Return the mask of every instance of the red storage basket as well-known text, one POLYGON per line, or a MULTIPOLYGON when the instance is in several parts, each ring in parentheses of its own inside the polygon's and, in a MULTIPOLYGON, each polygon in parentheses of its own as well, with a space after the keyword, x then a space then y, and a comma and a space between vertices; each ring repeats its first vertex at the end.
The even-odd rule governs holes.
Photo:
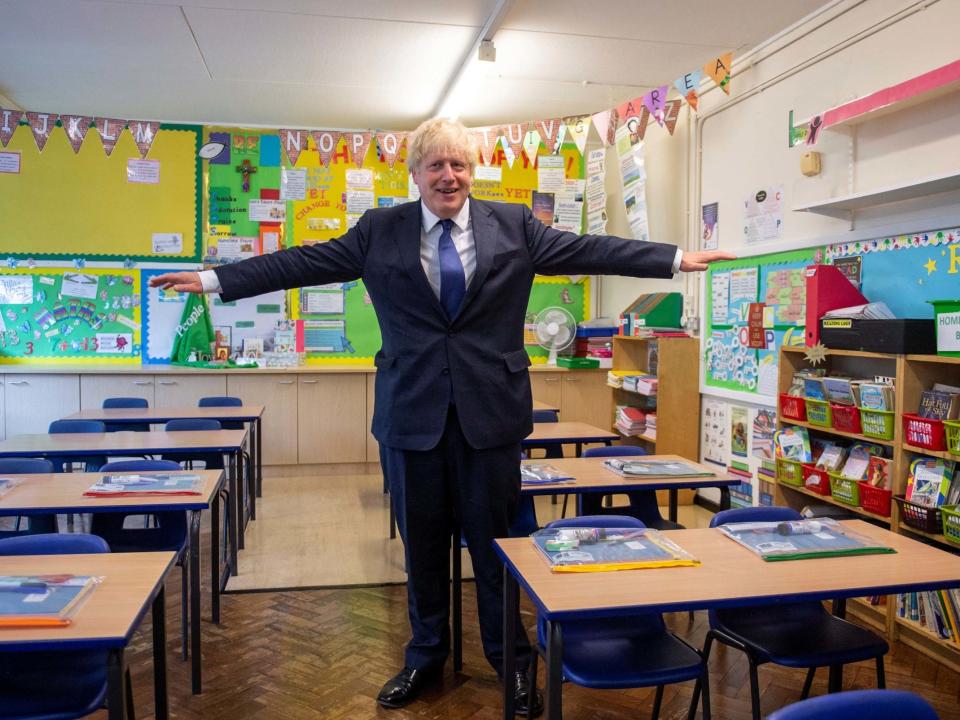
POLYGON ((941 451, 946 449, 945 436, 943 421, 929 418, 923 418, 916 414, 904 413, 902 417, 905 442, 910 445, 930 450, 941 451))
POLYGON ((785 418, 801 421, 806 421, 806 408, 804 398, 781 393, 779 397, 781 415, 785 418))
POLYGON ((801 467, 803 482, 803 486, 809 490, 823 496, 831 496, 831 490, 830 479, 828 473, 825 469, 817 468, 813 463, 804 463, 801 467))
POLYGON ((833 428, 842 431, 854 434, 860 434, 862 430, 860 414, 859 410, 856 406, 835 404, 831 403, 833 422, 833 428))
POLYGON ((860 508, 884 517, 890 517, 891 513, 892 490, 877 487, 865 481, 860 481, 860 508))

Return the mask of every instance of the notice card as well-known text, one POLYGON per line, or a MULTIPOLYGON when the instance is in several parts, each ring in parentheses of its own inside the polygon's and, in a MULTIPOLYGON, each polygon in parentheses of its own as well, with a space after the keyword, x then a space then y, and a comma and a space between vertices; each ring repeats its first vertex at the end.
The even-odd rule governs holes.
POLYGON ((183 250, 182 233, 152 233, 152 250, 153 254, 173 254, 180 255, 183 250))
POLYGON ((21 156, 20 152, 0 152, 0 173, 4 173, 19 174, 21 163, 21 156))
POLYGON ((130 157, 127 161, 127 180, 132 183, 151 184, 160 184, 160 160, 143 160, 130 157))
POLYGON ((248 213, 248 219, 253 222, 284 222, 286 218, 286 205, 285 201, 273 200, 253 200, 249 200, 248 213))
POLYGON ((303 169, 281 168, 280 185, 280 199, 285 201, 292 200, 304 200, 306 195, 307 169, 303 169))

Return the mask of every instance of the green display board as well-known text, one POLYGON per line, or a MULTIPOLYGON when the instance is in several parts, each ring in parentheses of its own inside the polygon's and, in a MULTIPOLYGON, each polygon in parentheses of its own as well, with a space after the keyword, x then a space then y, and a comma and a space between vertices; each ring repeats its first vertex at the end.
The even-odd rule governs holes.
POLYGON ((758 400, 772 401, 776 392, 778 355, 781 345, 803 345, 805 321, 805 266, 822 261, 824 248, 805 249, 751 257, 711 264, 705 276, 706 328, 704 343, 704 386, 756 395, 758 400), (762 347, 751 347, 750 305, 762 303, 762 320, 754 323, 754 345, 759 336, 762 347))

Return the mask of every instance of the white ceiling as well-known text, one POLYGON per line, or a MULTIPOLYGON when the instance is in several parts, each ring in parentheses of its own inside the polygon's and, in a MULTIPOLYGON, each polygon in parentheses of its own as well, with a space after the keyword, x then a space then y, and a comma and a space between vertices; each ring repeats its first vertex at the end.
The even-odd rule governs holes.
POLYGON ((0 0, 0 103, 34 111, 168 121, 266 125, 276 127, 410 129, 436 111, 447 88, 466 62, 457 97, 461 119, 473 126, 599 111, 673 80, 727 50, 743 53, 822 6, 826 0, 767 0, 761 4, 753 0, 506 0, 507 9, 494 36, 497 63, 476 62, 473 50, 483 28, 502 0, 152 0, 0 0))

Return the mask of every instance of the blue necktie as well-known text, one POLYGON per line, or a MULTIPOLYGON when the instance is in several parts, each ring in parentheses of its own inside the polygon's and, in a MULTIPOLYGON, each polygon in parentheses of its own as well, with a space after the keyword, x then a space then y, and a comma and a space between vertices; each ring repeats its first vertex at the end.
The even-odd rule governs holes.
POLYGON ((454 223, 451 219, 445 219, 440 222, 442 229, 438 245, 438 251, 440 266, 440 301, 449 319, 453 319, 456 315, 465 294, 465 277, 462 263, 451 236, 451 229, 454 223))

